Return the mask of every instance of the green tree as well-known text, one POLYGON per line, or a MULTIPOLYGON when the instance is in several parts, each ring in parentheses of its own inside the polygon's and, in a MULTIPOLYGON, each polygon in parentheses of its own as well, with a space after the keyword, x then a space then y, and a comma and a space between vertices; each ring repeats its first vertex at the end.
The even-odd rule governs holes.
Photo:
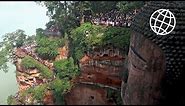
POLYGON ((49 86, 49 84, 43 84, 33 87, 31 87, 19 93, 19 97, 18 98, 19 102, 21 102, 21 104, 28 104, 26 103, 25 102, 25 100, 26 96, 32 95, 30 96, 32 96, 31 101, 29 104, 35 105, 37 104, 33 104, 33 101, 36 100, 37 100, 37 103, 42 103, 44 98, 45 93, 47 89, 49 86))
POLYGON ((119 48, 124 48, 129 46, 130 41, 130 37, 131 33, 129 28, 123 28, 119 27, 119 28, 114 27, 111 27, 107 28, 104 34, 104 37, 102 41, 103 42, 106 44, 106 43, 110 43, 119 48))
POLYGON ((38 28, 36 31, 36 42, 38 47, 36 48, 36 52, 39 54, 37 55, 43 59, 45 59, 54 60, 55 58, 58 54, 58 48, 64 46, 65 42, 66 39, 64 38, 55 38, 51 39, 45 35, 44 35, 43 31, 45 30, 38 28))
POLYGON ((14 97, 12 96, 14 95, 9 95, 11 96, 8 96, 7 100, 7 104, 10 105, 16 105, 16 101, 14 97))
POLYGON ((7 33, 3 36, 3 40, 4 42, 2 43, 6 43, 6 44, 11 46, 12 49, 14 46, 16 47, 19 47, 23 45, 25 40, 26 40, 26 36, 28 35, 24 34, 26 32, 20 29, 17 30, 11 33, 7 33))
MULTIPOLYGON (((126 18, 126 14, 131 11, 135 10, 135 12, 137 8, 138 9, 142 7, 145 3, 144 1, 121 1, 117 3, 118 10, 119 9, 125 16, 126 18)), ((127 25, 129 24, 127 23, 126 23, 127 25)))
POLYGON ((15 43, 16 45, 14 46, 19 47, 23 46, 25 39, 26 41, 26 35, 27 37, 26 33, 25 35, 23 30, 17 30, 15 33, 16 38, 15 39, 15 43))
POLYGON ((75 63, 79 63, 78 62, 82 57, 84 52, 92 49, 93 46, 101 45, 104 31, 105 29, 103 27, 99 26, 93 25, 90 23, 85 23, 83 24, 79 27, 75 28, 77 29, 72 30, 70 36, 72 40, 71 45, 72 43, 72 47, 69 49, 72 49, 72 54, 71 54, 75 61, 75 63))
POLYGON ((26 46, 28 44, 33 44, 35 41, 35 35, 31 35, 33 36, 27 36, 26 40, 25 41, 26 46))
POLYGON ((70 79, 74 77, 79 74, 79 72, 78 68, 74 63, 74 61, 72 57, 69 57, 71 58, 59 60, 54 62, 54 67, 57 73, 57 75, 60 79, 64 79, 65 78, 70 79))
POLYGON ((71 89, 71 86, 70 81, 66 80, 62 80, 58 78, 55 79, 55 80, 51 82, 50 87, 52 89, 53 89, 54 96, 56 100, 55 99, 55 104, 60 105, 64 105, 65 104, 64 99, 64 94, 71 89))
POLYGON ((8 50, 6 48, 2 48, 0 51, 0 70, 3 70, 4 72, 8 72, 8 65, 7 67, 8 58, 7 53, 8 55, 8 50))
POLYGON ((3 35, 3 40, 4 41, 0 42, 0 48, 1 46, 0 51, 0 70, 4 70, 2 71, 6 72, 8 71, 7 68, 8 68, 7 63, 8 61, 12 61, 12 59, 14 48, 17 48, 25 44, 26 39, 26 35, 27 36, 23 30, 19 29, 15 31, 10 33, 5 33, 7 34, 3 35))
POLYGON ((42 84, 44 85, 37 86, 34 88, 32 93, 34 98, 37 100, 42 101, 46 90, 47 90, 47 85, 46 84, 42 84))
POLYGON ((141 8, 144 4, 146 2, 142 1, 121 1, 117 3, 117 7, 119 8, 121 12, 126 13, 133 10, 141 8))
POLYGON ((119 2, 117 1, 91 1, 90 5, 91 3, 91 9, 93 13, 93 15, 99 14, 102 13, 104 14, 111 11, 112 10, 116 10, 117 9, 116 4, 119 2))
MULTIPOLYGON (((74 29, 80 26, 80 20, 82 23, 87 20, 88 21, 86 17, 91 18, 87 16, 93 15, 91 16, 93 16, 97 14, 100 15, 100 13, 106 13, 114 9, 117 9, 116 4, 119 2, 115 1, 108 2, 106 1, 98 1, 100 2, 94 1, 48 1, 50 2, 45 1, 43 2, 36 2, 39 4, 46 6, 47 10, 48 10, 46 14, 51 18, 51 21, 46 24, 47 27, 49 27, 52 25, 57 25, 59 28, 62 35, 67 35, 68 44, 69 48, 73 48, 71 44, 73 43, 72 39, 70 35, 70 32, 74 29)), ((73 50, 70 49, 69 52, 69 56, 67 57, 75 57, 73 56, 72 56, 73 50)), ((76 49, 76 51, 81 51, 78 49, 76 49)), ((93 37, 95 37, 94 35, 93 37)), ((76 62, 76 59, 75 60, 76 62)))
POLYGON ((40 4, 45 5, 48 10, 46 14, 48 16, 52 19, 52 24, 57 24, 59 26, 60 30, 63 36, 65 33, 69 33, 71 29, 78 25, 78 23, 77 19, 73 13, 73 10, 76 10, 74 9, 73 8, 73 3, 74 5, 73 1, 43 1, 45 2, 40 2, 40 4))

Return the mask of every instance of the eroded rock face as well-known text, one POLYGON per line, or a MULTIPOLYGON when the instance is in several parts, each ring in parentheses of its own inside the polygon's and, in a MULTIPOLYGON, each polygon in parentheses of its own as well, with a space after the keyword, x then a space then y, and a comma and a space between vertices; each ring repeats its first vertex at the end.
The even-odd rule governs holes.
POLYGON ((53 92, 48 90, 45 94, 44 96, 43 103, 45 105, 54 105, 54 97, 53 92))
MULTIPOLYGON (((33 86, 39 85, 40 84, 45 83, 46 79, 42 77, 41 77, 40 73, 41 74, 37 69, 29 69, 29 72, 28 70, 24 70, 24 72, 17 71, 17 73, 16 78, 19 85, 19 91, 22 91, 27 89, 33 86)), ((18 67, 20 65, 19 63, 18 67)))
POLYGON ((65 97, 67 105, 116 105, 115 101, 110 101, 107 96, 107 92, 106 88, 112 89, 120 91, 121 86, 121 82, 122 72, 124 71, 123 66, 123 65, 125 58, 123 54, 121 54, 120 50, 116 48, 109 46, 108 47, 102 48, 96 48, 91 52, 87 52, 84 56, 80 61, 80 64, 81 72, 80 76, 75 79, 76 84, 73 86, 75 86, 65 97), (98 85, 100 87, 94 87, 98 85))
POLYGON ((128 56, 128 68, 129 74, 126 87, 125 92, 123 99, 124 104, 129 105, 140 105, 159 104, 162 97, 161 93, 162 89, 161 87, 162 85, 162 79, 164 78, 165 68, 165 57, 163 51, 156 45, 152 42, 141 35, 137 35, 139 34, 134 32, 132 34, 130 48, 128 56))
POLYGON ((25 69, 22 65, 21 63, 23 58, 26 56, 30 56, 35 59, 35 60, 39 62, 47 67, 52 70, 53 68, 53 63, 49 62, 51 61, 40 59, 42 58, 39 58, 35 52, 36 44, 32 44, 30 45, 26 45, 21 47, 14 50, 14 55, 13 57, 14 63, 16 67, 17 72, 16 72, 17 74, 16 75, 17 81, 19 85, 19 91, 22 91, 33 86, 36 86, 41 84, 47 82, 47 79, 42 76, 40 72, 37 68, 31 69, 25 69))
POLYGON ((121 84, 121 81, 122 73, 124 70, 124 65, 125 55, 121 54, 121 51, 117 48, 112 47, 114 46, 107 46, 109 47, 100 48, 96 48, 90 53, 85 54, 85 55, 80 61, 81 75, 79 78, 79 82, 90 82, 97 83, 110 86, 113 87, 120 88, 121 84))
MULTIPOLYGON (((41 73, 37 68, 31 69, 25 69, 22 65, 21 63, 23 58, 26 56, 30 56, 35 59, 35 60, 39 62, 47 67, 52 70, 53 68, 53 63, 50 61, 39 58, 35 52, 35 45, 28 45, 15 49, 14 52, 13 57, 14 63, 16 67, 16 78, 19 85, 19 90, 18 92, 22 92, 29 88, 46 83, 50 81, 49 79, 45 78, 41 75, 41 73)), ((51 90, 47 90, 47 91, 44 96, 43 101, 44 102, 40 104, 50 105, 54 105, 54 96, 51 90)), ((55 58, 58 60, 62 59, 67 58, 68 51, 66 47, 65 46, 63 47, 58 49, 58 50, 60 54, 57 56, 60 58, 55 58)), ((32 100, 31 96, 26 96, 22 102, 18 104, 39 104, 38 103, 38 101, 34 100, 32 100)), ((17 104, 20 98, 21 100, 19 93, 17 93, 17 97, 16 95, 15 98, 17 102, 17 104)))
POLYGON ((68 105, 116 105, 113 102, 109 101, 108 100, 106 96, 107 96, 107 93, 105 89, 103 88, 98 88, 91 86, 83 84, 78 84, 73 88, 72 89, 65 97, 67 106, 68 105))
POLYGON ((68 50, 67 46, 65 46, 61 48, 58 48, 59 54, 55 59, 56 60, 67 59, 68 54, 68 50))

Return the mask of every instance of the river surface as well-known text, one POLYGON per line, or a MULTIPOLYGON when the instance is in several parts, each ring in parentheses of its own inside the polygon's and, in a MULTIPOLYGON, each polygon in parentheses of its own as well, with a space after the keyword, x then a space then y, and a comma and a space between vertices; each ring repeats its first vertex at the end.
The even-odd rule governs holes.
POLYGON ((0 105, 6 105, 7 103, 7 97, 11 95, 15 95, 18 90, 18 85, 16 79, 16 72, 15 74, 16 68, 13 64, 9 63, 8 64, 9 68, 7 73, 3 72, 5 71, 0 70, 0 105))

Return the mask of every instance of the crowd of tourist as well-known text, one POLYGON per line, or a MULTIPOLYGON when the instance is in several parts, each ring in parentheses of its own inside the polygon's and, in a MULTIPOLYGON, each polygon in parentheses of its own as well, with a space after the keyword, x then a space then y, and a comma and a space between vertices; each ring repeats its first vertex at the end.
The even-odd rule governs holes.
POLYGON ((130 26, 131 22, 133 18, 136 14, 138 11, 139 10, 135 10, 126 14, 126 15, 119 12, 120 11, 113 10, 112 11, 108 12, 110 13, 100 14, 96 16, 91 18, 91 22, 96 25, 100 25, 113 26, 130 26))
POLYGON ((46 35, 55 35, 60 36, 61 34, 58 27, 56 25, 52 25, 49 29, 45 30, 44 33, 46 35))

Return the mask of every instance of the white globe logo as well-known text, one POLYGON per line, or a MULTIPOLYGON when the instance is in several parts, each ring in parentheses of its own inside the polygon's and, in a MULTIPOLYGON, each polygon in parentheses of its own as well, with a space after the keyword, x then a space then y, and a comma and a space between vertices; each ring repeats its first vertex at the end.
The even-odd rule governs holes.
POLYGON ((153 31, 158 35, 166 35, 170 33, 174 30, 176 24, 176 20, 174 15, 167 9, 159 9, 157 10, 151 15, 150 20, 150 26, 153 31))

